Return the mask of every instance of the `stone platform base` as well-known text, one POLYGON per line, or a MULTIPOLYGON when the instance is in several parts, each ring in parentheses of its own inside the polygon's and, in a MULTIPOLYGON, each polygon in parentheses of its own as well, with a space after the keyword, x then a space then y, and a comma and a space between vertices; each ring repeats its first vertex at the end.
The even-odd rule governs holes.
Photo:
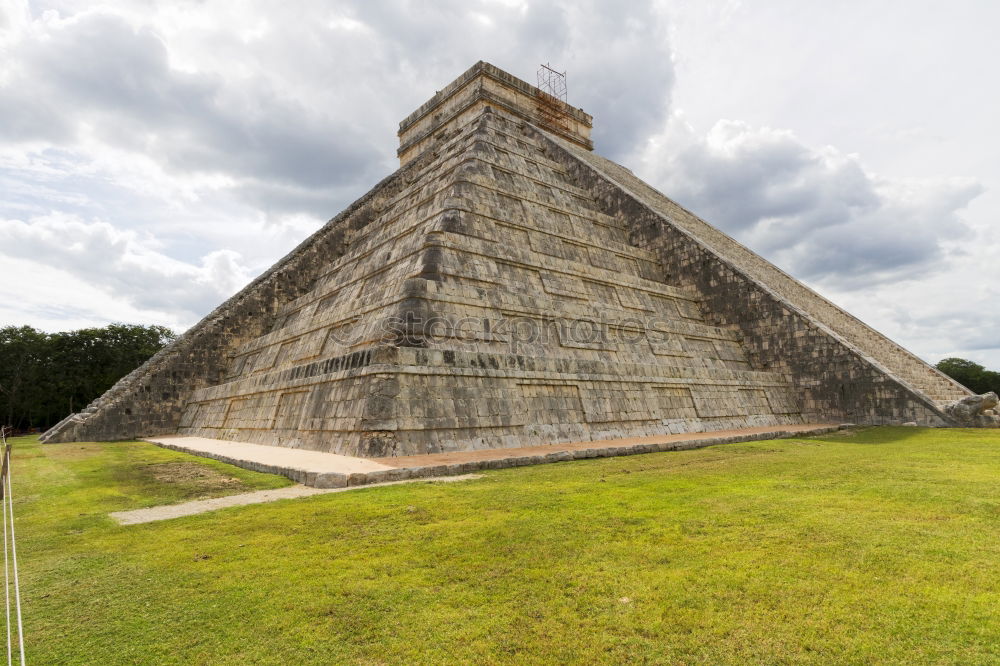
POLYGON ((842 426, 818 423, 772 427, 761 427, 706 432, 569 443, 517 448, 493 449, 400 457, 369 459, 271 446, 195 437, 165 436, 145 440, 163 447, 217 460, 256 471, 282 475, 300 483, 318 488, 334 488, 412 479, 466 474, 480 470, 505 468, 572 460, 693 449, 719 444, 823 434, 838 430, 842 426))

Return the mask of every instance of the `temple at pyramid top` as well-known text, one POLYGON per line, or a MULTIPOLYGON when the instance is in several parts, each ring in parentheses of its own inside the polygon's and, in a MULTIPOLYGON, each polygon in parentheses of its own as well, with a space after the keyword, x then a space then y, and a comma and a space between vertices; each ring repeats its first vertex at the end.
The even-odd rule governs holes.
POLYGON ((429 145, 461 127, 488 108, 498 110, 539 127, 581 147, 592 150, 593 146, 590 136, 593 120, 590 115, 486 62, 479 61, 401 122, 399 130, 400 147, 397 152, 402 166, 425 150, 429 145))
POLYGON ((486 63, 477 63, 400 123, 400 167, 226 302, 91 404, 46 432, 44 441, 104 440, 179 434, 376 458, 453 451, 813 423, 997 425, 996 396, 971 396, 971 392, 613 162, 592 152, 589 115, 486 63))

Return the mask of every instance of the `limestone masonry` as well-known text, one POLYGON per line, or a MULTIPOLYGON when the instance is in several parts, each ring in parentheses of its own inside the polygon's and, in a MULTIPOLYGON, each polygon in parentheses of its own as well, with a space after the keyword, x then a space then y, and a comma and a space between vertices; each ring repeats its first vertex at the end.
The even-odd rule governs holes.
POLYGON ((44 435, 46 441, 104 440, 179 434, 373 457, 380 457, 814 422, 954 424, 964 422, 946 407, 970 392, 636 178, 630 171, 591 152, 590 116, 481 61, 400 123, 400 168, 265 273, 81 412, 66 419, 44 435))

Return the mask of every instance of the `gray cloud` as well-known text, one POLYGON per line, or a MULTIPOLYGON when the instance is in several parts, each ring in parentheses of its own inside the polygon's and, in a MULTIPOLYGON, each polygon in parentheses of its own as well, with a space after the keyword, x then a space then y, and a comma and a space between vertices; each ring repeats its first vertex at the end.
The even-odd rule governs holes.
POLYGON ((28 221, 0 220, 0 244, 11 256, 36 258, 104 290, 141 309, 178 314, 181 320, 204 314, 247 281, 249 276, 237 253, 230 250, 217 250, 206 254, 196 266, 174 260, 149 247, 133 232, 123 232, 104 222, 88 222, 72 216, 49 216, 28 221))
POLYGON ((882 180, 866 172, 855 158, 828 147, 816 150, 801 143, 789 132, 753 128, 741 122, 721 121, 704 138, 680 127, 670 137, 671 152, 647 155, 648 165, 669 195, 801 278, 844 287, 856 287, 922 275, 941 266, 947 251, 947 242, 969 236, 970 231, 958 213, 984 190, 977 182, 946 180, 908 185, 882 180))
MULTIPOLYGON (((151 28, 132 28, 123 18, 93 12, 52 29, 47 38, 22 47, 16 74, 0 91, 0 113, 19 108, 12 121, 0 124, 0 132, 9 141, 46 141, 55 145, 72 145, 90 134, 111 148, 152 156, 168 169, 188 173, 222 173, 239 181, 294 185, 314 192, 364 183, 377 177, 381 158, 365 134, 357 132, 349 121, 308 105, 305 100, 286 98, 261 79, 240 95, 230 89, 222 72, 190 73, 170 69, 166 47, 151 28)), ((308 208, 315 196, 308 196, 299 207, 286 200, 293 208, 308 208)))
POLYGON ((172 66, 170 48, 156 25, 99 9, 49 23, 17 44, 9 78, 0 88, 0 136, 8 141, 40 141, 69 148, 91 138, 117 150, 150 156, 173 172, 222 174, 238 181, 237 189, 249 193, 260 184, 251 201, 258 206, 270 190, 278 195, 264 204, 271 209, 328 217, 394 167, 394 124, 475 61, 484 58, 531 81, 540 60, 570 69, 572 101, 596 115, 595 137, 605 153, 616 157, 632 152, 665 112, 674 75, 665 30, 649 2, 633 3, 624 11, 604 3, 532 3, 523 8, 490 2, 450 0, 438 3, 403 2, 388 12, 382 3, 355 3, 331 7, 322 2, 299 2, 290 8, 258 7, 267 27, 261 37, 242 43, 223 22, 204 32, 200 48, 215 48, 230 61, 211 61, 192 71, 172 66), (302 23, 302 14, 317 19, 302 23))
POLYGON ((426 86, 410 86, 410 107, 401 110, 401 118, 426 99, 435 87, 441 87, 478 59, 487 60, 534 84, 538 64, 549 61, 555 69, 568 70, 569 103, 582 107, 595 117, 594 140, 602 154, 618 158, 638 149, 648 134, 657 128, 669 104, 674 74, 665 22, 647 0, 620 5, 592 0, 529 3, 524 7, 505 7, 489 1, 450 0, 432 3, 405 3, 388 13, 380 3, 361 3, 355 7, 351 15, 371 28, 400 63, 394 68, 401 72, 414 72, 426 86), (442 30, 442 26, 460 26, 459 30, 442 30))

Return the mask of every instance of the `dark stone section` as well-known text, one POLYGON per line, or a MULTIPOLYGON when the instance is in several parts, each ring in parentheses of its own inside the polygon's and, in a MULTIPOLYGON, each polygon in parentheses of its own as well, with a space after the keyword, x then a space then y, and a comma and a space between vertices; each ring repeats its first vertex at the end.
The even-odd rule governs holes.
POLYGON ((696 289, 704 298, 702 305, 708 320, 719 326, 736 325, 743 334, 742 344, 754 369, 787 374, 803 397, 803 418, 818 421, 840 421, 869 424, 895 424, 910 422, 934 426, 953 424, 930 398, 905 385, 874 360, 865 356, 830 330, 749 276, 745 271, 654 210, 648 202, 631 193, 537 129, 526 126, 525 132, 547 144, 547 157, 560 163, 574 179, 577 186, 589 190, 601 204, 602 212, 626 223, 633 245, 656 252, 669 278, 696 289))

